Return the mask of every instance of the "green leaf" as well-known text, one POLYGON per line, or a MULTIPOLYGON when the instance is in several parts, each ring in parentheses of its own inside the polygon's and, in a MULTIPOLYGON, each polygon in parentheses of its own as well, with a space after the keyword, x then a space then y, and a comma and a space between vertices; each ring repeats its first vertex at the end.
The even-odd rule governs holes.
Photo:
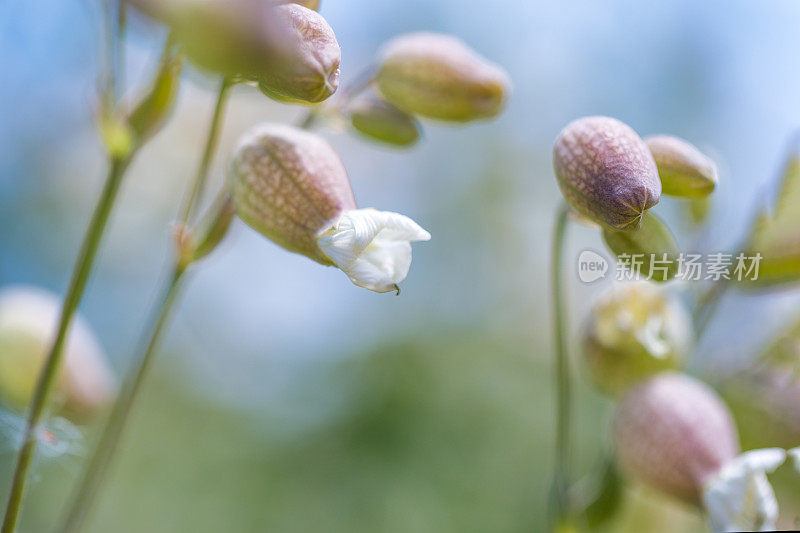
POLYGON ((757 289, 800 280, 800 150, 796 149, 789 156, 782 177, 780 189, 772 215, 765 208, 757 217, 744 250, 746 256, 752 257, 761 253, 757 279, 743 279, 740 287, 757 289))
POLYGON ((648 210, 644 213, 641 227, 634 231, 618 231, 604 226, 602 233, 603 239, 610 251, 616 255, 618 262, 627 263, 631 269, 638 270, 639 277, 659 282, 671 279, 677 274, 679 266, 678 260, 680 253, 673 235, 664 223, 655 215, 648 210))

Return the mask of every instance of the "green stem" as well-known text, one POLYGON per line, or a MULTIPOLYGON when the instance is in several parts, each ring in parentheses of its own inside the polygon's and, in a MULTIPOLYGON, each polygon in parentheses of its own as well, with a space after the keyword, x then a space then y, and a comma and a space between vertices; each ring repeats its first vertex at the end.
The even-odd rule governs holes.
POLYGON ((569 486, 571 443, 571 382, 566 337, 567 333, 563 283, 563 260, 566 230, 568 222, 568 207, 562 202, 556 215, 551 252, 551 272, 553 315, 553 329, 555 353, 556 413, 555 469, 551 492, 551 525, 554 530, 568 518, 570 511, 569 486))
POLYGON ((218 144, 225 107, 231 88, 235 83, 231 78, 225 77, 221 82, 210 126, 208 131, 201 161, 193 181, 193 185, 185 199, 183 206, 180 211, 180 221, 184 226, 188 222, 202 195, 209 169, 218 144))
POLYGON ((695 325, 695 335, 697 339, 702 338, 711 318, 718 308, 720 302, 726 291, 731 285, 730 281, 723 278, 715 282, 713 286, 699 298, 693 314, 693 321, 695 325))
POLYGON ((115 199, 125 171, 130 160, 129 156, 122 158, 112 158, 110 167, 102 193, 93 214, 81 247, 61 310, 56 337, 48 353, 33 394, 27 418, 22 447, 19 452, 0 533, 14 533, 17 523, 25 490, 25 486, 37 443, 36 433, 57 377, 63 355, 63 349, 70 323, 79 304, 115 199))
MULTIPOLYGON (((180 253, 175 258, 172 268, 172 273, 157 307, 153 309, 142 350, 129 371, 104 428, 99 441, 80 482, 60 531, 64 533, 78 532, 95 498, 113 458, 131 409, 160 341, 177 297, 183 276, 192 261, 184 263, 180 253)), ((206 141, 198 168, 179 214, 181 223, 185 226, 201 197, 208 171, 216 149, 229 90, 236 82, 226 77, 221 83, 206 141)))
POLYGON ((184 270, 176 268, 169 277, 158 305, 153 311, 145 339, 146 345, 138 359, 134 363, 120 391, 94 453, 84 474, 64 522, 60 529, 63 533, 79 531, 101 484, 119 442, 136 396, 143 382, 169 318, 181 286, 184 270))

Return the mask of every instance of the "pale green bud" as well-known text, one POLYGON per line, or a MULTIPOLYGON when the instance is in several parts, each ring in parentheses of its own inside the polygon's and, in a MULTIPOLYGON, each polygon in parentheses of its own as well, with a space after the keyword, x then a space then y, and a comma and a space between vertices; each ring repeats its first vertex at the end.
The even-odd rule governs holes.
POLYGON ((510 82, 507 74, 502 68, 482 57, 459 39, 449 35, 430 33, 413 33, 398 37, 386 44, 379 55, 379 64, 376 76, 377 88, 386 100, 408 113, 438 120, 461 122, 492 118, 500 114, 510 91, 510 82))
POLYGON ((680 252, 672 234, 665 224, 653 212, 646 212, 642 218, 641 228, 634 231, 619 231, 605 227, 602 230, 602 237, 609 249, 617 256, 617 260, 626 263, 633 272, 636 278, 647 279, 659 282, 671 280, 678 273, 680 252))
POLYGON ((420 135, 419 126, 414 117, 376 96, 358 98, 347 110, 352 127, 367 138, 395 146, 406 147, 414 145, 419 139, 420 135))
POLYGON ((587 117, 573 121, 564 128, 556 139, 554 147, 554 169, 558 185, 563 195, 570 205, 581 214, 602 225, 619 230, 635 230, 641 226, 644 213, 660 201, 661 185, 653 158, 643 141, 630 127, 615 119, 606 117, 587 117))
MULTIPOLYGON (((61 301, 56 295, 37 288, 25 286, 6 287, 0 293, 0 398, 9 405, 17 409, 25 409, 30 401, 35 385, 56 332, 60 313, 61 301)), ((116 387, 116 380, 108 364, 107 359, 93 332, 82 317, 78 316, 73 319, 64 348, 64 357, 56 385, 55 401, 66 414, 85 418, 97 413, 112 401, 116 387)))
POLYGON ((718 174, 716 164, 687 141, 673 136, 664 135, 648 136, 645 141, 656 163, 661 181, 663 194, 688 198, 696 198, 708 196, 715 189, 718 179, 718 174))
POLYGON ((678 302, 653 285, 645 283, 625 283, 612 289, 600 297, 592 307, 586 323, 583 338, 583 350, 586 366, 593 381, 601 390, 612 395, 618 395, 639 382, 659 372, 680 368, 689 351, 692 340, 692 331, 690 318, 685 308, 678 302))

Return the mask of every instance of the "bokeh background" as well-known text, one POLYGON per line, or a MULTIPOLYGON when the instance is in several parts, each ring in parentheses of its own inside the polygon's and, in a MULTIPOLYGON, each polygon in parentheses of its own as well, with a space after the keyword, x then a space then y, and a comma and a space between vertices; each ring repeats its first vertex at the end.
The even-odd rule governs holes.
MULTIPOLYGON (((92 517, 91 532, 339 531, 424 532, 544 531, 553 437, 548 264, 551 222, 559 197, 551 169, 552 140, 568 120, 592 113, 616 116, 643 134, 669 132, 689 139, 718 159, 722 177, 708 231, 689 233, 678 204, 665 200, 659 208, 687 248, 728 251, 746 231, 754 208, 768 201, 790 137, 800 125, 800 4, 794 1, 598 1, 531 2, 323 0, 322 12, 336 32, 343 52, 342 79, 353 79, 387 38, 420 29, 454 33, 509 71, 515 90, 506 113, 493 122, 461 129, 427 123, 424 141, 408 152, 374 146, 346 132, 324 132, 347 164, 359 204, 406 213, 431 232, 433 240, 414 246, 414 261, 400 297, 374 294, 353 286, 343 274, 282 250, 238 222, 222 247, 197 268, 132 419, 115 470, 92 517)), ((101 6, 98 0, 40 0, 0 3, 0 285, 33 284, 63 294, 80 239, 101 184, 106 163, 93 125, 102 46, 101 6)), ((134 352, 170 250, 168 228, 197 160, 213 104, 216 81, 190 70, 170 125, 135 159, 81 308, 120 373, 134 352)), ((800 308, 797 292, 755 296, 731 293, 691 363, 698 373, 711 376, 749 360, 800 308)), ((20 531, 49 531, 81 465, 80 442, 71 453, 39 463, 20 531)), ((295 121, 303 109, 275 104, 251 88, 239 87, 231 101, 212 178, 221 183, 227 157, 238 136, 259 121, 295 121)), ((576 364, 579 380, 576 471, 585 475, 604 460, 610 403, 593 391, 576 364)), ((610 531, 695 531, 701 524, 688 510, 635 493, 610 531)), ((132 94, 146 82, 153 68, 164 32, 135 15, 130 22, 125 81, 132 94)), ((570 310, 576 332, 590 300, 605 284, 581 285, 570 266, 570 310)), ((4 499, 14 452, 15 432, 6 425, 0 446, 0 498, 4 499)), ((596 231, 577 227, 570 233, 570 258, 585 248, 603 249, 596 231)))

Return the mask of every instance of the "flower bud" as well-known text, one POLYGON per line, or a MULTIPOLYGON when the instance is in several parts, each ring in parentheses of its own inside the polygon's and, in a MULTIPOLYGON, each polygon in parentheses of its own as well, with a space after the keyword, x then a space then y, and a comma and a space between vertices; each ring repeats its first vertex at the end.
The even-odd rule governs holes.
POLYGON ((644 140, 656 163, 664 194, 688 198, 696 198, 708 196, 714 189, 718 181, 717 168, 715 163, 687 141, 673 136, 664 135, 649 136, 644 140))
POLYGON ((371 96, 356 100, 348 109, 351 124, 355 130, 370 139, 400 147, 407 147, 415 144, 418 140, 420 135, 419 126, 415 118, 378 97, 371 96))
POLYGON ((315 103, 323 100, 335 92, 338 82, 341 52, 334 33, 323 17, 316 12, 295 3, 279 4, 271 1, 251 0, 135 0, 136 4, 146 12, 169 25, 176 40, 193 63, 202 68, 229 76, 235 76, 257 81, 271 92, 281 97, 297 101, 315 103))
POLYGON ((284 248, 304 255, 324 265, 335 265, 347 274, 353 283, 376 292, 387 292, 397 289, 397 284, 406 277, 411 263, 411 241, 429 240, 430 235, 410 219, 399 214, 368 209, 357 209, 345 168, 332 147, 321 136, 289 126, 266 124, 257 127, 244 136, 234 154, 230 169, 230 194, 238 216, 246 223, 284 248))
POLYGON ((637 386, 628 393, 618 406, 614 426, 614 438, 618 463, 625 474, 658 490, 687 502, 704 507, 714 532, 773 529, 777 514, 777 502, 765 475, 785 461, 785 451, 778 449, 753 450, 738 456, 738 437, 730 412, 713 390, 697 380, 679 373, 663 373, 637 386))
MULTIPOLYGON (((25 286, 6 287, 0 293, 0 398, 16 409, 24 409, 30 400, 37 380, 56 332, 61 306, 57 296, 41 289, 25 286)), ((103 351, 90 328, 79 315, 73 319, 65 344, 63 363, 56 386, 56 400, 67 414, 82 417, 90 417, 112 401, 116 385, 116 381, 103 351)))
POLYGON ((616 119, 605 117, 587 117, 573 121, 562 130, 555 142, 554 151, 554 169, 560 190, 572 207, 594 221, 614 229, 624 230, 639 229, 645 211, 660 201, 661 187, 655 163, 645 144, 631 128, 616 119))
POLYGON ((612 395, 618 395, 639 382, 657 373, 678 368, 682 363, 690 349, 692 334, 690 318, 684 307, 661 290, 651 284, 643 283, 626 283, 613 288, 599 298, 592 308, 586 325, 583 339, 585 360, 593 381, 601 390, 612 395))
POLYGON ((380 54, 380 62, 376 77, 377 88, 387 100, 408 113, 438 120, 462 122, 496 117, 501 112, 510 91, 510 81, 504 70, 481 56, 456 37, 442 34, 419 32, 397 37, 385 45, 380 54))
POLYGON ((609 249, 617 256, 617 260, 626 265, 631 270, 635 278, 661 282, 671 280, 678 273, 680 251, 671 232, 667 227, 656 215, 648 211, 642 217, 641 227, 635 231, 620 231, 606 227, 602 228, 602 237, 609 249))
POLYGON ((677 373, 663 373, 637 386, 626 395, 618 406, 613 429, 618 463, 625 474, 685 501, 699 503, 703 486, 728 462, 738 455, 738 436, 730 412, 714 391, 704 384, 686 375, 677 373))
POLYGON ((302 102, 316 103, 325 100, 335 92, 339 83, 339 66, 341 58, 341 51, 334 32, 322 16, 315 11, 294 3, 273 8, 277 29, 277 36, 282 40, 273 51, 272 57, 265 57, 266 66, 258 76, 259 84, 280 96, 302 102))

